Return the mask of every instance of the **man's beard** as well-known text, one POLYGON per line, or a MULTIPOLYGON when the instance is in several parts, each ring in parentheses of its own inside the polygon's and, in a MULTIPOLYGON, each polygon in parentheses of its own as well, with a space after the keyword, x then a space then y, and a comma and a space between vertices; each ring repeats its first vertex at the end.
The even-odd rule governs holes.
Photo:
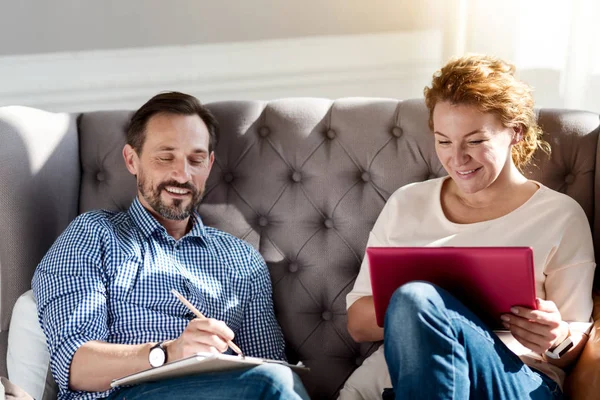
POLYGON ((163 182, 157 186, 155 190, 146 187, 146 180, 142 173, 138 173, 138 189, 141 195, 155 212, 163 218, 170 220, 183 220, 192 215, 195 209, 201 201, 203 193, 203 187, 200 191, 193 185, 189 183, 182 184, 172 180, 163 182), (183 208, 183 199, 176 199, 172 200, 172 205, 165 204, 161 197, 161 192, 168 186, 190 190, 192 198, 189 204, 183 208))

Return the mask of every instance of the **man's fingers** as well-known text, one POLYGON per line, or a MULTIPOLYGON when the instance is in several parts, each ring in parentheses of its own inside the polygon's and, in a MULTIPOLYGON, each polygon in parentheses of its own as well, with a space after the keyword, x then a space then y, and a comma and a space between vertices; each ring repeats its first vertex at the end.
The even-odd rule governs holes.
POLYGON ((211 347, 210 351, 212 352, 212 348, 216 350, 220 353, 225 351, 229 348, 227 342, 217 335, 211 334, 202 334, 198 335, 194 338, 196 343, 200 345, 207 346, 211 347))
POLYGON ((234 336, 234 332, 222 321, 208 318, 201 319, 197 318, 189 322, 195 329, 217 335, 225 340, 233 340, 234 336))

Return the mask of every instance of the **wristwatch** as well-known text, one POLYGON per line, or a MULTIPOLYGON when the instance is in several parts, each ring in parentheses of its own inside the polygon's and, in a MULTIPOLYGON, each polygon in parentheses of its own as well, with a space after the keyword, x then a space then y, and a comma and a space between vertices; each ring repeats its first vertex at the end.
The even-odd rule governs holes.
POLYGON ((165 364, 167 360, 167 354, 166 350, 163 346, 163 342, 159 342, 150 349, 149 354, 149 362, 152 367, 159 367, 165 364))
POLYGON ((550 349, 545 352, 545 356, 552 359, 559 359, 571 349, 575 345, 571 339, 570 330, 567 337, 559 344, 550 349))

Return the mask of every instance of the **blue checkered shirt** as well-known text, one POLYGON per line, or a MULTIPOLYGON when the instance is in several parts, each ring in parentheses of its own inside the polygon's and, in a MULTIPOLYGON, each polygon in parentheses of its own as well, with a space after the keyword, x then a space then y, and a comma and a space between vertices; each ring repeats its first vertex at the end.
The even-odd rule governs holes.
POLYGON ((191 231, 178 241, 169 235, 136 198, 127 212, 91 211, 78 216, 57 240, 36 269, 32 285, 38 308, 39 320, 47 339, 52 373, 59 387, 59 399, 93 399, 107 396, 113 391, 95 392, 70 391, 68 387, 70 365, 75 352, 84 343, 94 340, 124 344, 140 344, 178 338, 194 315, 169 291, 174 288, 181 293, 205 316, 223 321, 235 332, 235 341, 246 355, 284 360, 284 340, 273 310, 271 282, 266 264, 258 252, 247 243, 224 232, 204 226, 199 216, 195 213, 191 231))

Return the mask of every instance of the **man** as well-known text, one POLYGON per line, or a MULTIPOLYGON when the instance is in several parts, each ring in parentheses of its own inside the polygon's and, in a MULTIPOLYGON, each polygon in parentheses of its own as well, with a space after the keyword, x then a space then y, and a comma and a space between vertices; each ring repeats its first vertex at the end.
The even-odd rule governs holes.
POLYGON ((40 320, 49 345, 52 372, 59 387, 59 399, 91 399, 107 397, 111 399, 210 399, 253 398, 298 399, 308 397, 298 378, 288 368, 276 365, 256 367, 242 371, 205 374, 110 390, 110 383, 113 379, 193 355, 198 352, 226 352, 230 341, 234 341, 246 355, 284 360, 284 343, 281 331, 274 316, 270 278, 264 260, 250 245, 228 234, 205 226, 195 210, 203 195, 206 181, 214 161, 213 151, 218 139, 218 125, 212 114, 193 97, 182 93, 173 92, 156 95, 145 104, 132 116, 123 153, 127 169, 137 178, 138 195, 127 212, 92 211, 78 216, 53 245, 36 270, 32 283, 40 320), (171 292, 172 288, 181 293, 207 318, 195 318, 171 292))

